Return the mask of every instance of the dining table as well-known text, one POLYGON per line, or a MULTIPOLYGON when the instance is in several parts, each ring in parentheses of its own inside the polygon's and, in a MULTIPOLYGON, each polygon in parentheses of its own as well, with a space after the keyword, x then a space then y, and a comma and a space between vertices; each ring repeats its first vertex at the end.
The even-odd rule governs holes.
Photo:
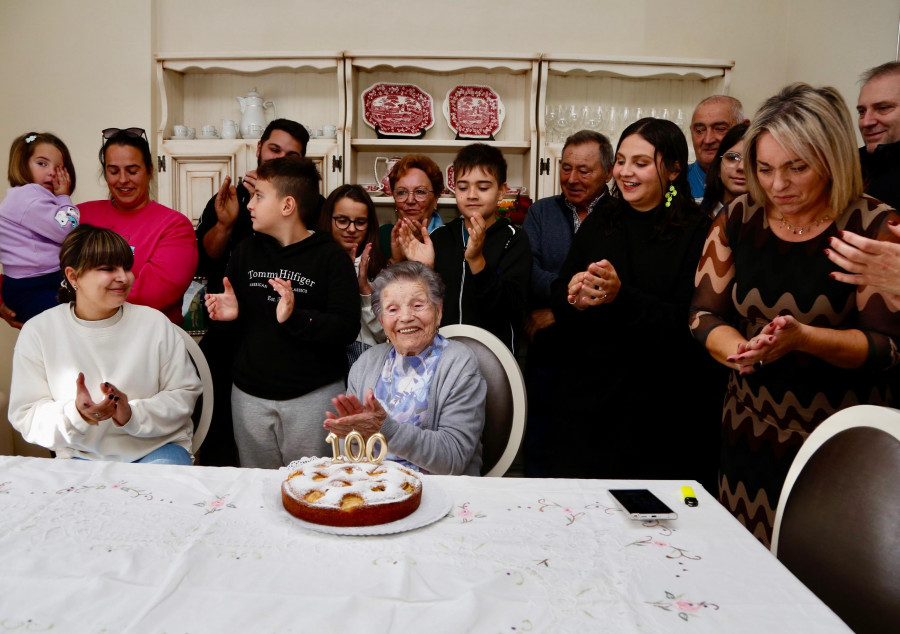
POLYGON ((284 511, 280 488, 289 470, 161 465, 4 456, 0 458, 0 632, 157 633, 246 632, 554 632, 849 632, 844 623, 696 482, 672 481, 493 478, 424 475, 422 505, 413 515, 392 525, 356 530, 312 527, 284 511), (610 488, 648 489, 678 514, 671 520, 632 520, 609 495, 610 488), (698 506, 685 505, 681 486, 692 485, 698 506))

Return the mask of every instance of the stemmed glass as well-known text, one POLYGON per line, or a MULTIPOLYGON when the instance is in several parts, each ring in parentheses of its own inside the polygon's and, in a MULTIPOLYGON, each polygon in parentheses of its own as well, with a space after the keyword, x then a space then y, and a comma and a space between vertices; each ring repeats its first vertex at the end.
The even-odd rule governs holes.
POLYGON ((545 108, 545 124, 550 136, 550 141, 553 142, 557 140, 556 135, 556 124, 558 113, 556 109, 548 105, 545 108))
POLYGON ((604 117, 605 112, 602 106, 597 106, 593 108, 586 106, 583 108, 582 121, 583 127, 590 130, 599 132, 603 127, 604 117))
POLYGON ((685 118, 683 110, 680 107, 677 111, 676 117, 674 123, 681 129, 685 136, 689 138, 686 119, 685 118))
POLYGON ((616 106, 610 106, 608 112, 605 129, 608 137, 613 144, 615 144, 619 113, 616 106))
POLYGON ((576 108, 574 105, 566 107, 567 106, 560 105, 556 123, 556 129, 560 136, 562 142, 570 134, 576 124, 577 112, 576 108))

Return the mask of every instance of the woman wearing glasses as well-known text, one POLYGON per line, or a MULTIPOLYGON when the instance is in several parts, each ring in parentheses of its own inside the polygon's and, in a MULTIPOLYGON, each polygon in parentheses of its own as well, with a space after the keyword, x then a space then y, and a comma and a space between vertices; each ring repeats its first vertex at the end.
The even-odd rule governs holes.
MULTIPOLYGON (((398 220, 406 218, 415 222, 417 226, 425 228, 430 233, 444 224, 437 211, 438 200, 443 190, 444 184, 443 175, 439 167, 427 156, 420 154, 411 154, 405 156, 395 164, 389 175, 391 190, 395 203, 395 213, 398 220)), ((399 233, 400 223, 392 224, 384 224, 379 229, 380 244, 385 256, 392 262, 404 261, 403 249, 399 247, 399 233)))
POLYGON ((376 211, 371 198, 361 186, 348 184, 339 187, 330 194, 323 206, 318 228, 320 232, 330 232, 334 239, 354 262, 357 274, 360 298, 361 316, 361 327, 356 341, 348 346, 347 355, 350 366, 367 348, 386 341, 385 333, 372 308, 372 289, 370 283, 386 265, 386 258, 380 247, 376 211))
POLYGON ((149 192, 153 171, 152 158, 144 130, 139 128, 109 128, 103 131, 104 142, 99 157, 110 193, 110 199, 82 203, 79 207, 82 222, 115 231, 125 238, 134 253, 133 271, 135 278, 128 302, 160 309, 173 323, 180 325, 183 320, 181 309, 182 298, 195 272, 198 258, 195 235, 192 224, 185 215, 152 201, 149 192))
POLYGON ((700 207, 713 216, 723 207, 739 196, 747 192, 747 188, 743 165, 743 137, 750 124, 741 123, 731 128, 722 139, 718 151, 707 172, 705 191, 700 207))

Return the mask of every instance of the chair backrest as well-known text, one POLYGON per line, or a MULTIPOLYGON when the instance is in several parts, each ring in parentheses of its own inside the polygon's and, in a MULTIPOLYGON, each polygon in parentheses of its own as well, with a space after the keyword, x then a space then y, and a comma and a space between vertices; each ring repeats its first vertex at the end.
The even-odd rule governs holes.
POLYGON ((440 329, 440 335, 467 345, 474 353, 478 361, 480 371, 487 385, 485 424, 482 436, 482 476, 502 477, 511 465, 520 447, 524 433, 527 403, 523 376, 514 356, 501 340, 486 330, 471 325, 453 324, 440 329))
POLYGON ((823 422, 807 439, 791 466, 779 499, 771 551, 806 585, 856 632, 897 631, 900 626, 900 411, 867 404, 842 410, 823 422))
POLYGON ((180 328, 176 328, 184 340, 188 352, 197 370, 202 383, 202 409, 193 435, 192 446, 192 455, 196 455, 207 435, 212 417, 214 400, 213 395, 213 383, 209 366, 203 353, 198 345, 190 334, 180 328))

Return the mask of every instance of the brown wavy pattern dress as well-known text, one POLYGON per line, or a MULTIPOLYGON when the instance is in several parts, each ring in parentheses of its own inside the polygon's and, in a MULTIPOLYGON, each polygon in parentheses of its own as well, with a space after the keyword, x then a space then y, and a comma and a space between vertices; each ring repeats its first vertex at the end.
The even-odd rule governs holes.
POLYGON ((802 443, 816 426, 837 410, 861 403, 888 405, 885 370, 898 362, 897 344, 900 339, 900 315, 889 310, 880 294, 869 287, 857 287, 830 279, 829 272, 839 270, 824 254, 829 238, 846 229, 873 239, 897 241, 885 223, 900 218, 889 206, 865 196, 854 201, 822 234, 803 242, 784 242, 771 231, 764 206, 743 195, 717 216, 710 230, 698 268, 689 324, 696 339, 703 343, 711 330, 720 325, 731 325, 749 340, 777 315, 791 315, 804 324, 835 329, 860 329, 867 337, 870 349, 863 367, 851 370, 838 368, 809 354, 793 352, 745 377, 732 371, 723 408, 719 480, 719 500, 763 543, 769 545, 779 495, 788 470, 802 443))

